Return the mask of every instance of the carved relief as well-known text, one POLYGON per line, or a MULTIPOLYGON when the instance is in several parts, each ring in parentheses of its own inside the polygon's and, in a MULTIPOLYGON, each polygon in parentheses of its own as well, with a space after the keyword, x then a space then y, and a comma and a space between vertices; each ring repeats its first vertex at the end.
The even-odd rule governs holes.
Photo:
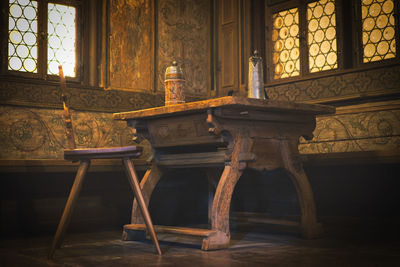
POLYGON ((158 133, 157 133, 159 137, 163 138, 167 138, 169 136, 170 132, 168 125, 161 125, 158 130, 158 133))
POLYGON ((158 91, 164 91, 164 74, 167 67, 171 64, 172 60, 176 60, 181 65, 186 79, 185 90, 186 94, 207 96, 210 82, 210 18, 211 14, 209 1, 175 0, 158 1, 157 11, 158 13, 158 49, 157 47, 158 65, 157 73, 158 81, 158 91))
POLYGON ((379 69, 375 69, 350 73, 341 74, 325 77, 302 81, 293 82, 286 84, 279 85, 266 88, 267 93, 270 98, 271 99, 287 101, 306 102, 312 100, 335 100, 335 98, 343 99, 343 97, 356 98, 366 95, 400 93, 400 66, 392 66, 379 69))
POLYGON ((154 131, 154 138, 161 139, 163 139, 163 143, 165 141, 169 141, 187 137, 194 137, 196 136, 192 133, 195 131, 191 130, 194 128, 193 122, 169 122, 169 124, 156 125, 156 131, 154 131))
POLYGON ((317 118, 317 125, 314 134, 314 139, 309 142, 302 140, 299 149, 301 153, 319 153, 342 152, 363 151, 386 150, 400 150, 400 110, 384 110, 384 111, 357 113, 353 114, 346 114, 317 118))
POLYGON ((13 145, 17 149, 24 152, 29 152, 34 151, 40 148, 47 141, 48 137, 45 126, 35 113, 30 112, 26 112, 16 111, 13 115, 20 118, 18 119, 12 119, 8 121, 9 126, 5 133, 6 136, 8 132, 8 138, 9 143, 13 145))
POLYGON ((153 52, 151 48, 152 44, 152 0, 140 0, 136 1, 130 0, 112 0, 110 3, 110 45, 109 49, 110 53, 110 88, 137 89, 151 91, 152 89, 151 81, 153 77, 151 71, 153 63, 152 56, 153 52))
MULTIPOLYGON (((75 109, 95 111, 110 112, 130 111, 132 110, 148 108, 164 105, 164 93, 154 94, 148 93, 98 89, 67 87, 67 96, 70 101, 71 108, 75 109)), ((33 85, 27 82, 0 82, 0 103, 5 104, 52 108, 61 108, 61 93, 58 85, 51 85, 41 84, 33 85), (40 88, 40 93, 32 93, 31 91, 36 92, 35 88, 40 88)), ((199 98, 186 96, 186 102, 196 101, 200 100, 199 98)))
MULTIPOLYGON (((8 106, 0 106, 0 159, 63 159, 63 150, 66 146, 65 129, 62 110, 53 109, 24 108, 8 106)), ((112 120, 112 114, 108 113, 90 112, 78 112, 74 111, 72 115, 75 134, 75 139, 78 147, 112 147, 136 144, 132 140, 132 133, 131 128, 127 126, 125 122, 112 120)), ((145 151, 143 157, 147 157, 149 153, 149 146, 147 141, 144 141, 139 144, 145 146, 145 151)))

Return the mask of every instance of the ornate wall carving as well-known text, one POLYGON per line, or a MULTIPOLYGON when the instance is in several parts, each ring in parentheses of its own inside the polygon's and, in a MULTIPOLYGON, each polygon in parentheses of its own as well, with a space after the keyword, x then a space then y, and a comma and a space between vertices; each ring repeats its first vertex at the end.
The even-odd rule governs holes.
POLYGON ((112 0, 110 3, 110 37, 109 41, 110 47, 109 51, 110 55, 110 64, 109 68, 110 88, 137 89, 144 91, 152 91, 153 49, 152 25, 153 19, 153 11, 152 0, 112 0))
MULTIPOLYGON (((303 139, 299 147, 300 152, 305 154, 314 153, 346 152, 361 151, 392 150, 400 150, 400 109, 342 114, 317 118, 317 124, 313 140, 307 142, 303 139)), ((64 122, 62 116, 62 110, 57 109, 28 108, 2 105, 0 109, 0 159, 63 159, 63 149, 66 144, 64 122)), ((72 111, 77 145, 83 147, 124 146, 133 144, 131 129, 123 122, 113 120, 111 113, 95 112, 80 112, 72 111)), ((150 154, 149 143, 145 139, 139 144, 145 147, 143 158, 147 159, 150 154)))
MULTIPOLYGON (((303 154, 316 153, 345 152, 362 151, 391 150, 400 150, 400 108, 396 109, 343 114, 333 116, 319 117, 317 121, 317 126, 314 132, 314 139, 308 142, 302 139, 299 149, 303 154)), ((62 110, 57 109, 28 108, 2 105, 0 109, 0 159, 63 159, 63 149, 66 144, 64 122, 62 116, 62 110)), ((93 112, 80 112, 72 111, 77 145, 81 147, 95 147, 133 145, 131 129, 123 122, 113 120, 111 113, 93 112)), ((142 158, 147 159, 150 154, 149 143, 145 139, 139 144, 146 148, 142 158)))
POLYGON ((377 69, 365 70, 342 74, 338 74, 326 77, 294 82, 268 87, 266 89, 268 96, 272 99, 287 101, 306 102, 308 101, 319 102, 338 100, 345 98, 356 98, 364 96, 380 94, 381 95, 400 93, 400 66, 391 66, 377 69))
MULTIPOLYGON (((73 108, 82 110, 103 111, 108 111, 112 112, 125 111, 164 105, 163 94, 151 94, 136 92, 130 92, 114 90, 108 90, 72 87, 68 86, 68 98, 73 108)), ((61 107, 61 92, 58 84, 54 82, 54 85, 48 84, 34 84, 27 82, 0 82, 0 103, 7 104, 21 105, 41 107, 61 107)))
MULTIPOLYGON (((72 87, 68 86, 68 97, 71 107, 75 109, 90 111, 115 112, 126 111, 147 108, 164 105, 164 94, 160 93, 156 94, 136 92, 131 92, 115 90, 109 90, 72 87)), ((62 104, 61 99, 61 92, 58 84, 40 84, 25 82, 16 82, 0 81, 0 104, 9 104, 23 106, 55 108, 60 108, 62 104)), ((187 102, 200 100, 200 98, 190 97, 186 97, 187 102)))
POLYGON ((317 118, 317 125, 314 133, 314 137, 310 142, 302 141, 299 147, 300 152, 305 154, 312 153, 350 152, 359 151, 394 150, 400 151, 400 109, 396 109, 346 114, 341 114, 337 115, 317 118))
MULTIPOLYGON (((63 117, 63 111, 58 109, 52 109, 30 108, 7 106, 0 106, 0 159, 63 159, 63 150, 66 146, 65 127, 63 117)), ((112 120, 112 113, 88 112, 78 112, 72 111, 73 126, 75 131, 75 139, 78 147, 111 147, 129 145, 133 145, 131 128, 127 126, 125 122, 112 120)), ((143 157, 146 158, 149 156, 149 145, 147 141, 144 141, 140 144, 146 147, 143 157)))
MULTIPOLYGON (((124 145, 126 126, 112 120, 111 112, 134 110, 164 105, 164 71, 174 58, 181 64, 186 77, 186 101, 195 101, 207 97, 211 76, 210 66, 211 50, 211 1, 175 0, 154 1, 150 0, 111 0, 110 5, 110 91, 99 88, 83 88, 73 84, 68 86, 68 95, 72 108, 81 111, 72 113, 77 126, 78 140, 82 145, 94 146, 124 145), (157 25, 153 25, 154 21, 154 11, 157 16, 157 25), (127 89, 132 91, 122 91, 113 89, 127 89)), ((40 82, 6 77, 1 77, 0 84, 0 141, 1 150, 0 158, 30 159, 37 158, 62 158, 62 149, 65 143, 62 116, 59 86, 57 82, 45 81, 40 82)), ((399 109, 352 113, 319 118, 315 132, 315 138, 310 142, 303 142, 300 146, 301 153, 317 153, 399 149, 399 109)), ((270 98, 285 101, 308 102, 326 102, 350 98, 355 99, 366 96, 385 95, 400 95, 400 65, 392 65, 344 73, 339 73, 329 76, 269 86, 266 89, 270 98)))
MULTIPOLYGON (((266 88, 268 95, 271 99, 287 101, 304 102, 320 102, 338 100, 348 97, 351 98, 359 98, 360 96, 400 94, 400 66, 391 66, 372 70, 341 74, 321 78, 295 82, 266 88)), ((164 98, 163 89, 156 94, 140 92, 133 92, 74 87, 68 87, 72 107, 83 110, 114 112, 132 110, 164 105, 164 98)), ((0 82, 0 103, 4 104, 23 105, 41 107, 50 107, 52 108, 61 106, 60 93, 57 83, 34 83, 19 81, 3 81, 0 82)), ((205 95, 200 97, 186 96, 187 101, 195 101, 206 97, 205 95)), ((160 82, 164 71, 158 73, 160 82)))
POLYGON ((210 27, 211 12, 210 8, 211 4, 210 1, 172 0, 165 0, 163 1, 158 1, 157 11, 158 15, 158 23, 157 27, 158 35, 157 54, 158 58, 157 69, 157 78, 158 86, 157 90, 164 91, 164 75, 166 67, 170 66, 173 60, 176 60, 182 68, 186 79, 185 93, 197 96, 207 96, 210 85, 210 79, 211 75, 210 66, 210 40, 211 36, 210 27))

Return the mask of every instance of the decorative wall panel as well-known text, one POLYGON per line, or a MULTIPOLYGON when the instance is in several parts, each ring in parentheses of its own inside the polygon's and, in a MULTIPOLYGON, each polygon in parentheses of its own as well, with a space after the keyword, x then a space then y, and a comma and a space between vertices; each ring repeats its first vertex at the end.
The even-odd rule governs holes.
MULTIPOLYGON (((238 93, 240 90, 240 70, 241 55, 239 51, 240 42, 244 45, 243 40, 239 41, 239 0, 225 0, 223 1, 216 1, 216 28, 217 44, 215 58, 216 56, 216 67, 215 72, 217 95, 220 96, 225 96, 233 92, 238 93)), ((249 60, 246 59, 246 65, 249 60)), ((245 69, 248 69, 247 64, 245 69)))
MULTIPOLYGON (((28 108, 8 106, 0 106, 0 159, 63 159, 63 150, 66 146, 65 127, 63 117, 63 110, 53 109, 28 108)), ((133 145, 131 129, 127 126, 125 122, 113 120, 111 113, 89 112, 78 112, 72 111, 72 117, 76 143, 78 147, 111 147, 129 145, 133 145)), ((146 147, 143 157, 145 158, 149 156, 148 142, 144 141, 140 144, 146 147)))
POLYGON ((400 109, 394 109, 392 110, 386 110, 348 114, 343 114, 332 116, 317 118, 317 124, 313 140, 309 142, 302 140, 302 144, 299 147, 300 152, 305 154, 312 153, 350 152, 361 151, 392 150, 396 150, 400 151, 400 109))
MULTIPOLYGON (((236 66, 237 65, 234 56, 236 53, 237 46, 235 45, 235 41, 236 37, 234 31, 234 25, 230 24, 231 25, 223 25, 221 31, 221 41, 223 49, 222 49, 222 57, 224 61, 221 67, 221 88, 227 88, 225 87, 231 88, 235 86, 235 82, 237 79, 236 75, 235 75, 237 71, 236 66)), ((221 91, 226 91, 225 89, 221 91)))
POLYGON ((176 60, 183 70, 186 80, 186 94, 201 96, 207 96, 210 83, 211 72, 210 71, 210 35, 211 37, 210 26, 211 12, 210 8, 211 4, 210 1, 174 0, 158 1, 157 13, 158 11, 158 40, 156 57, 158 57, 157 69, 158 91, 164 91, 164 75, 166 67, 170 66, 173 60, 176 60))
MULTIPOLYGON (((115 90, 109 90, 71 87, 67 86, 68 98, 72 108, 82 110, 115 112, 126 111, 152 107, 164 105, 164 95, 138 92, 131 92, 115 90)), ((60 108, 62 103, 61 98, 61 92, 58 84, 51 85, 47 84, 34 84, 26 82, 2 82, 0 84, 0 103, 5 104, 22 105, 40 107, 53 107, 60 108)), ((198 99, 188 98, 187 101, 193 101, 198 99)))
MULTIPOLYGON (((305 154, 314 153, 320 153, 389 150, 400 150, 400 108, 395 109, 344 114, 317 118, 317 124, 313 140, 307 142, 303 139, 299 147, 300 152, 305 154)), ((62 117, 63 111, 59 109, 26 108, 2 105, 0 109, 0 159, 63 159, 63 149, 66 144, 64 122, 62 117)), ((76 137, 78 147, 87 147, 120 146, 133 144, 131 129, 123 122, 113 120, 111 113, 93 112, 79 112, 73 111, 72 115, 76 137)), ((144 140, 139 144, 145 148, 142 158, 147 159, 150 154, 149 142, 144 140)))
POLYGON ((357 98, 361 96, 375 95, 379 94, 383 95, 387 94, 400 93, 400 65, 377 69, 365 70, 319 78, 282 84, 280 85, 266 87, 267 94, 271 99, 287 101, 306 102, 311 101, 316 102, 320 102, 338 100, 345 98, 357 98))
POLYGON ((110 37, 109 41, 110 65, 109 69, 110 75, 110 87, 114 89, 120 88, 125 89, 137 89, 147 91, 152 91, 152 78, 153 55, 152 20, 152 0, 110 0, 110 37))

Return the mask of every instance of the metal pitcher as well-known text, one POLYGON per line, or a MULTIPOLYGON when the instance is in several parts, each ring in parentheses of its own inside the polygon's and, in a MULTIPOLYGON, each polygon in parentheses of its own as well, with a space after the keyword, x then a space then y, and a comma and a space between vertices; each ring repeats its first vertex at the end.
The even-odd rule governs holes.
POLYGON ((258 51, 256 49, 253 54, 249 59, 248 85, 248 98, 266 99, 264 88, 263 70, 262 63, 262 58, 258 55, 258 51))

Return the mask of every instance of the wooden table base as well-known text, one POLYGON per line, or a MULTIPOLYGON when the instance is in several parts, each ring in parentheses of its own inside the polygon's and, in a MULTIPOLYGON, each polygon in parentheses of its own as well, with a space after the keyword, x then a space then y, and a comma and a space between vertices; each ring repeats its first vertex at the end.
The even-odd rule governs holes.
MULTIPOLYGON (((210 250, 227 248, 230 242, 229 213, 233 191, 244 170, 250 168, 261 171, 282 168, 286 170, 296 188, 301 209, 300 229, 304 238, 314 238, 322 232, 322 227, 317 221, 315 205, 312 190, 300 160, 298 149, 299 139, 302 136, 309 140, 315 127, 315 115, 334 113, 334 108, 317 105, 310 105, 231 97, 230 97, 124 113, 114 114, 114 118, 128 121, 138 138, 146 138, 151 142, 154 153, 152 166, 146 173, 141 182, 144 200, 147 206, 155 187, 163 175, 163 171, 173 168, 198 167, 206 168, 210 189, 209 219, 210 229, 201 229, 155 226, 156 232, 162 232, 203 237, 202 250, 210 250), (216 171, 215 167, 223 168, 222 174, 216 171)), ((143 237, 143 220, 135 200, 133 204, 131 224, 124 226, 124 240, 130 240, 143 237)))

